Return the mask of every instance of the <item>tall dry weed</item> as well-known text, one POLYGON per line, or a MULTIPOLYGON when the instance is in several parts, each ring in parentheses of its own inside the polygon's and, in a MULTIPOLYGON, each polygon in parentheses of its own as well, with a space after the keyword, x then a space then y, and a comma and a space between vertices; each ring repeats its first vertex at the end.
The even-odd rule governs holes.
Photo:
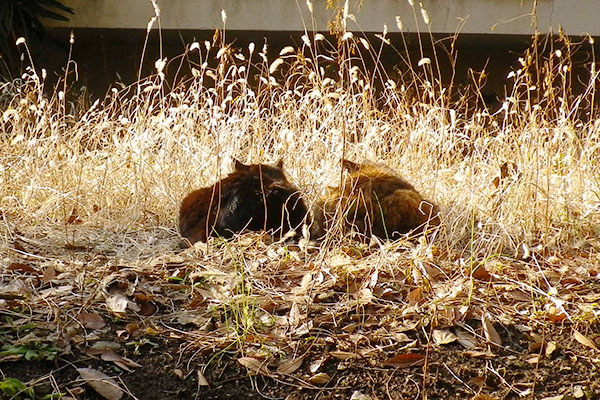
POLYGON ((572 91, 572 44, 563 38, 562 48, 541 55, 533 48, 521 57, 521 67, 507 77, 507 94, 495 113, 480 103, 475 109, 470 99, 482 97, 476 84, 457 96, 442 85, 436 61, 426 60, 398 79, 392 79, 379 62, 378 45, 344 32, 334 44, 321 35, 305 34, 301 47, 285 47, 279 55, 268 54, 268 46, 237 49, 226 43, 191 43, 184 54, 192 67, 192 78, 172 86, 164 76, 165 60, 156 61, 157 73, 121 90, 114 89, 85 109, 70 101, 68 92, 44 90, 44 73, 29 67, 21 79, 3 84, 0 208, 8 231, 27 230, 34 235, 49 228, 64 233, 67 243, 84 239, 87 228, 123 233, 151 228, 168 230, 174 238, 179 201, 192 189, 210 184, 230 171, 234 157, 246 162, 271 162, 283 156, 290 179, 305 191, 308 203, 314 203, 323 187, 340 183, 340 158, 377 160, 394 168, 420 191, 442 207, 444 224, 436 238, 438 247, 474 257, 486 257, 492 254, 516 254, 523 246, 544 248, 554 253, 600 234, 600 146, 598 117, 594 107, 598 74, 593 63, 580 95, 572 91))

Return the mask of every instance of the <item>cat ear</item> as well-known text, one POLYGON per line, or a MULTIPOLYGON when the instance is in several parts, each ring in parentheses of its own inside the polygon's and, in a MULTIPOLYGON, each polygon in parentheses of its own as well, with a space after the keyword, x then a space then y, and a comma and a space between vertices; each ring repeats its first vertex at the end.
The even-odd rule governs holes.
POLYGON ((239 161, 240 160, 234 159, 235 163, 235 170, 238 171, 243 171, 248 169, 248 166, 239 161))
POLYGON ((349 160, 344 159, 343 158, 342 163, 343 168, 350 172, 354 172, 360 170, 361 166, 360 164, 349 161, 349 160))
POLYGON ((277 168, 282 169, 283 169, 283 157, 279 159, 275 165, 277 168))

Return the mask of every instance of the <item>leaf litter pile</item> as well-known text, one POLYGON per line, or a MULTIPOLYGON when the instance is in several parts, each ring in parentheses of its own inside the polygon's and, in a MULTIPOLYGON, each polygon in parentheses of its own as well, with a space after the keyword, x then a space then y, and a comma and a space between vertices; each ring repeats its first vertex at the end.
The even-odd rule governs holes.
POLYGON ((474 110, 469 94, 450 100, 429 61, 394 81, 378 69, 377 79, 353 65, 349 53, 369 57, 372 44, 345 34, 336 47, 337 58, 311 58, 325 47, 325 38, 316 34, 298 48, 285 48, 270 65, 266 47, 241 49, 194 43, 187 47, 194 78, 168 90, 160 62, 156 74, 91 105, 66 101, 64 92, 43 95, 44 81, 30 68, 21 80, 3 84, 1 173, 0 390, 11 399, 223 399, 227 398, 334 399, 596 399, 600 397, 600 208, 600 123, 590 108, 587 121, 578 120, 574 111, 595 94, 595 81, 578 97, 548 86, 569 78, 570 52, 523 58, 507 84, 514 89, 494 116, 482 103, 474 110), (272 162, 282 156, 287 176, 301 188, 308 204, 314 204, 323 189, 340 183, 340 159, 381 161, 395 169, 442 208, 442 225, 426 237, 407 237, 394 241, 357 241, 332 232, 323 242, 278 240, 261 233, 245 233, 227 241, 215 238, 182 250, 175 227, 179 201, 192 189, 209 185, 229 172, 234 158, 249 162, 272 162), (535 67, 555 78, 531 82, 535 67), (326 75, 321 62, 336 70, 338 79, 326 75))

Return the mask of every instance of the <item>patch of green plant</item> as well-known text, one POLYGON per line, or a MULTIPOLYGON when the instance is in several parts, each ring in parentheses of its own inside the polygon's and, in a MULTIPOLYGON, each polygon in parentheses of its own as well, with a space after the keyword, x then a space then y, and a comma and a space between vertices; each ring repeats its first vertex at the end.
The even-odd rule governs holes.
POLYGON ((0 383, 0 392, 6 396, 11 399, 15 399, 19 400, 24 399, 35 399, 35 393, 33 388, 27 386, 22 382, 18 379, 14 378, 4 378, 0 383))
POLYGON ((37 396, 33 387, 30 387, 18 379, 14 378, 9 378, 7 377, 0 381, 0 394, 5 395, 1 398, 8 398, 12 400, 55 400, 63 398, 66 394, 64 393, 53 393, 42 396, 37 396))
MULTIPOLYGON (((4 321, 11 325, 6 329, 11 333, 17 334, 18 335, 22 335, 32 331, 37 327, 37 323, 31 322, 19 325, 15 325, 11 316, 5 316, 4 321)), ((7 333, 6 331, 2 333, 7 333)))
POLYGON ((175 283, 184 283, 185 281, 185 279, 180 277, 174 276, 170 276, 165 278, 168 282, 175 283))
POLYGON ((8 356, 16 356, 24 358, 29 361, 34 360, 46 360, 51 361, 55 359, 57 354, 60 349, 52 346, 45 345, 35 342, 31 342, 26 345, 21 345, 17 346, 13 345, 3 345, 0 352, 0 358, 8 356))
POLYGON ((141 340, 127 342, 126 345, 134 348, 134 351, 133 349, 135 355, 140 355, 141 353, 141 348, 146 345, 150 345, 153 349, 159 347, 159 344, 152 341, 146 338, 139 339, 141 340))

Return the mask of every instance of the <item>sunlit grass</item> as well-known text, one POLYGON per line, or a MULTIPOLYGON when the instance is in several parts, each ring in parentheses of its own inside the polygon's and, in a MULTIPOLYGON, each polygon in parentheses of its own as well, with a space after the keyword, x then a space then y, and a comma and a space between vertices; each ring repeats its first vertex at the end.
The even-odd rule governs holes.
POLYGON ((175 229, 178 203, 190 189, 208 185, 228 172, 235 157, 247 162, 272 162, 283 157, 288 175, 304 192, 312 204, 325 186, 339 184, 341 158, 379 161, 392 167, 443 208, 444 227, 438 236, 440 247, 482 258, 491 253, 516 253, 520 245, 541 246, 553 252, 599 233, 599 125, 594 113, 585 121, 578 119, 578 112, 595 93, 593 79, 585 93, 575 97, 566 83, 571 60, 559 50, 534 64, 545 72, 538 81, 533 81, 531 55, 522 59, 522 67, 507 76, 508 95, 493 116, 483 105, 474 110, 465 98, 480 96, 476 89, 453 102, 437 80, 427 81, 434 72, 416 74, 408 82, 396 81, 375 82, 383 73, 368 75, 354 58, 338 59, 355 47, 371 48, 364 42, 349 37, 339 43, 334 59, 329 53, 319 54, 324 37, 311 35, 301 48, 286 48, 276 60, 269 62, 263 48, 234 49, 226 44, 215 48, 209 43, 192 43, 186 56, 195 64, 193 78, 167 91, 160 62, 156 74, 121 92, 114 90, 85 110, 66 100, 63 91, 43 95, 44 78, 30 67, 21 80, 3 84, 5 104, 2 121, 2 210, 7 221, 14 217, 20 225, 50 225, 72 233, 85 225, 128 232, 149 225, 175 229), (502 165, 515 166, 500 179, 502 165))

